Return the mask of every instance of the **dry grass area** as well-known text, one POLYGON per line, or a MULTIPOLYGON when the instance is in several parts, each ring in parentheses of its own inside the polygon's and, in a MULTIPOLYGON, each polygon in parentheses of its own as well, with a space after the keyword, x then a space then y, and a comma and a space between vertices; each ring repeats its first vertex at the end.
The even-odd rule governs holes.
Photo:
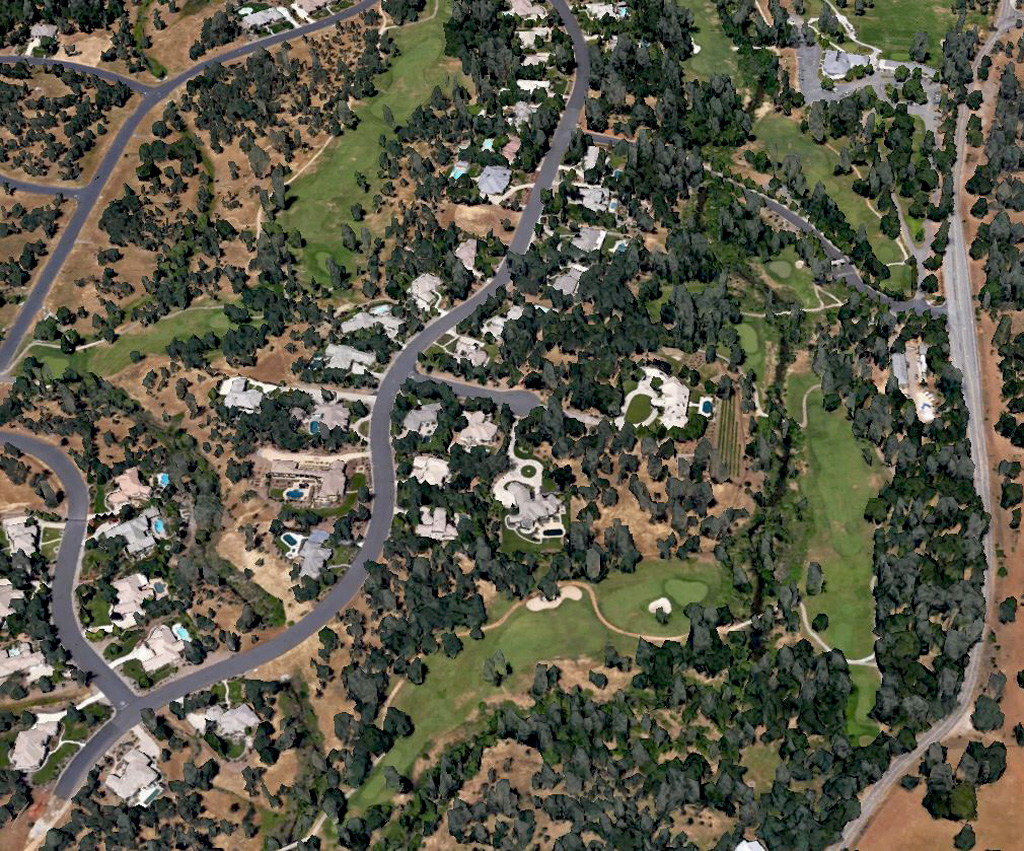
POLYGON ((485 237, 491 232, 506 244, 510 243, 522 213, 505 209, 497 205, 490 204, 468 205, 443 202, 435 212, 438 222, 443 226, 453 223, 459 228, 478 237, 485 237), (511 223, 514 230, 506 230, 501 223, 507 218, 511 223))
MULTIPOLYGON (((297 621, 312 609, 313 602, 297 603, 290 589, 294 583, 289 574, 291 565, 278 555, 272 542, 261 549, 246 550, 244 536, 233 530, 222 533, 217 542, 217 552, 240 571, 252 570, 251 580, 270 594, 283 600, 286 620, 297 621)), ((242 525, 255 522, 258 528, 265 529, 272 517, 263 517, 270 513, 266 504, 254 500, 249 503, 255 509, 244 514, 232 516, 233 525, 242 525)))
MULTIPOLYGON (((94 146, 78 163, 82 171, 81 175, 73 180, 67 181, 63 179, 55 163, 49 161, 44 153, 44 146, 41 141, 26 149, 36 164, 45 164, 47 170, 45 174, 32 174, 16 164, 13 159, 3 164, 3 174, 10 177, 71 187, 85 185, 91 179, 103 156, 109 143, 113 140, 119 127, 134 110, 139 100, 139 95, 133 95, 124 106, 110 109, 100 121, 91 125, 91 129, 98 134, 94 146), (106 130, 105 135, 100 135, 97 131, 101 124, 106 130)), ((41 67, 35 67, 30 78, 23 80, 5 78, 9 84, 28 87, 27 99, 32 100, 42 97, 61 98, 70 94, 72 90, 55 74, 41 67)), ((55 142, 62 145, 69 144, 69 138, 63 128, 63 116, 70 117, 73 113, 73 109, 63 109, 56 113, 57 123, 46 131, 54 136, 55 142)), ((40 110, 29 108, 22 102, 22 112, 29 119, 45 114, 40 110)), ((5 127, 0 129, 0 139, 10 142, 13 138, 11 132, 5 127)), ((90 99, 95 100, 95 87, 84 91, 90 99)))

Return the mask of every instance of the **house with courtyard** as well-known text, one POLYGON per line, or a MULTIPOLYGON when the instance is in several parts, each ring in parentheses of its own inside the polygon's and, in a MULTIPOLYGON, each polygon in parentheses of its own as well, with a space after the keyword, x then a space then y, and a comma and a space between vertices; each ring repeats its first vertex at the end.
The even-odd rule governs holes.
POLYGON ((465 360, 475 367, 479 367, 484 365, 489 361, 489 356, 482 342, 473 338, 464 335, 460 335, 455 339, 453 356, 458 360, 465 360))
POLYGON ((169 666, 177 666, 182 662, 185 645, 185 641, 175 633, 184 631, 179 627, 177 631, 166 625, 162 624, 154 629, 147 638, 125 657, 121 657, 117 662, 122 663, 132 658, 138 660, 146 673, 153 673, 169 666))
POLYGON ((512 481, 505 485, 504 490, 511 500, 510 512, 505 519, 506 526, 525 538, 535 541, 564 536, 563 505, 558 496, 551 493, 544 493, 523 481, 512 481))
POLYGON ((272 497, 279 495, 289 502, 315 507, 324 507, 336 504, 345 498, 349 480, 348 460, 337 455, 317 455, 309 453, 290 453, 278 450, 262 449, 256 454, 256 471, 265 478, 267 488, 272 497))
POLYGON ((623 404, 623 413, 615 420, 620 428, 625 422, 633 405, 642 404, 646 399, 650 408, 648 415, 634 425, 649 425, 657 419, 667 428, 684 428, 689 420, 690 390, 683 382, 655 367, 644 366, 642 378, 635 389, 626 395, 623 404))

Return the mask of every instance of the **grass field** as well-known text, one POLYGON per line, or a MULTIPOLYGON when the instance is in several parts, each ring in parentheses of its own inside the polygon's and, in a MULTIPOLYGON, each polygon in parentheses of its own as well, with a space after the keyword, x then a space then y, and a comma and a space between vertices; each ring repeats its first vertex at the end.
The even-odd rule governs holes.
POLYGON ((855 688, 848 701, 848 710, 847 733, 856 742, 863 744, 873 739, 879 730, 879 725, 867 715, 874 707, 876 694, 881 682, 879 672, 872 667, 862 666, 851 666, 850 676, 855 688))
POLYGON ((131 364, 131 352, 138 351, 143 354, 165 354, 167 345, 177 338, 195 335, 201 337, 211 330, 220 334, 232 326, 222 309, 208 309, 204 307, 193 307, 172 317, 166 318, 137 332, 124 335, 111 344, 104 343, 67 355, 56 349, 37 347, 28 350, 29 354, 48 364, 55 375, 60 376, 69 365, 80 373, 91 372, 101 376, 108 376, 116 374, 131 364))
MULTIPOLYGON (((802 417, 802 401, 807 390, 820 382, 819 377, 812 372, 790 372, 787 377, 786 405, 788 415, 799 423, 802 417)), ((812 394, 808 399, 808 411, 815 405, 821 406, 821 397, 812 394)))
POLYGON ((746 356, 744 370, 753 370, 756 374, 758 381, 764 379, 765 355, 765 349, 762 330, 764 325, 761 319, 749 318, 742 323, 736 326, 740 344, 746 356))
POLYGON ((787 297, 793 299, 805 308, 818 307, 819 301, 814 290, 814 279, 810 270, 800 261, 795 249, 790 246, 785 249, 775 258, 763 265, 770 278, 778 284, 780 292, 787 297))
POLYGON ((360 121, 356 128, 331 141, 316 165, 293 182, 289 188, 290 206, 281 219, 286 228, 300 230, 306 242, 303 252, 303 266, 306 273, 327 279, 326 260, 332 256, 340 265, 351 266, 352 254, 340 244, 339 224, 348 222, 358 233, 365 222, 352 221, 351 207, 358 202, 369 211, 372 198, 383 182, 377 177, 380 134, 391 137, 393 130, 384 120, 385 107, 390 109, 396 123, 403 123, 418 105, 428 100, 435 86, 450 90, 454 81, 462 76, 454 61, 445 57, 443 25, 450 15, 451 0, 437 0, 440 4, 436 15, 431 19, 390 31, 400 51, 389 70, 374 81, 380 94, 354 110, 360 121), (370 190, 366 193, 356 185, 356 172, 363 174, 369 182, 370 190))
POLYGON ((689 559, 664 561, 657 560, 641 562, 634 573, 612 573, 594 587, 602 614, 609 622, 626 631, 660 637, 676 636, 688 632, 689 623, 682 610, 691 602, 703 602, 707 605, 718 604, 729 589, 719 567, 712 562, 689 559), (671 601, 672 611, 666 624, 662 625, 647 607, 652 601, 665 596, 671 601))
POLYGON ((807 471, 798 479, 801 491, 810 504, 812 536, 809 542, 808 559, 820 563, 825 575, 825 592, 816 596, 806 596, 805 601, 810 619, 820 612, 828 614, 830 624, 823 637, 827 643, 842 650, 850 658, 860 658, 871 654, 874 645, 873 624, 874 602, 871 592, 873 536, 871 525, 862 517, 868 499, 877 494, 881 476, 878 468, 866 465, 860 448, 842 411, 827 412, 821 407, 819 394, 813 394, 808 401, 808 425, 805 431, 807 471))
POLYGON ((467 723, 482 701, 513 697, 523 693, 533 681, 535 664, 540 661, 603 659, 605 645, 611 643, 624 653, 634 654, 637 642, 606 630, 594 615, 589 597, 579 601, 564 601, 558 609, 532 613, 521 606, 500 627, 488 631, 480 642, 464 637, 465 648, 453 659, 438 653, 427 658, 428 676, 421 686, 405 684, 393 704, 411 716, 415 729, 411 736, 399 740, 349 802, 349 810, 360 811, 373 804, 387 800, 391 796, 383 781, 383 766, 390 765, 405 774, 411 771, 417 758, 438 742, 467 723), (512 673, 499 688, 483 681, 482 665, 500 649, 512 668, 512 673))
POLYGON ((856 230, 863 224, 876 256, 884 264, 902 262, 903 255, 896 243, 881 233, 878 216, 865 199, 855 193, 852 188, 853 176, 835 176, 832 171, 839 157, 826 147, 815 143, 811 137, 802 133, 796 122, 783 116, 771 114, 758 121, 754 128, 754 133, 769 154, 780 161, 788 154, 799 155, 810 190, 820 181, 845 215, 852 227, 856 230))
POLYGON ((50 754, 45 763, 33 777, 33 782, 39 785, 43 785, 55 779, 64 763, 80 746, 70 742, 64 742, 57 750, 50 754))
POLYGON ((724 33, 718 13, 713 3, 708 0, 689 0, 680 4, 692 10, 697 30, 693 37, 694 44, 700 47, 700 51, 684 63, 684 70, 700 79, 708 79, 715 74, 729 74, 739 86, 737 53, 732 49, 733 43, 724 33))
POLYGON ((637 394, 631 400, 625 414, 626 421, 633 424, 637 424, 645 422, 652 412, 652 402, 651 397, 644 394, 637 394))

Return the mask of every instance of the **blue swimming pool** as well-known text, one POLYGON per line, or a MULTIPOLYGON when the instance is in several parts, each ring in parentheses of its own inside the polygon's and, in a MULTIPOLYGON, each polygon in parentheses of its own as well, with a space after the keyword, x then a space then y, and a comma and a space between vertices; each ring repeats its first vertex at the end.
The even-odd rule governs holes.
POLYGON ((165 588, 164 582, 160 581, 155 581, 153 584, 154 591, 158 594, 162 594, 165 588))
POLYGON ((284 533, 281 537, 284 542, 290 547, 295 546, 298 541, 297 537, 291 533, 284 533))
POLYGON ((301 499, 305 495, 305 491, 300 488, 293 488, 286 491, 284 495, 289 499, 301 499))
POLYGON ((183 625, 175 623, 172 627, 172 631, 175 636, 181 640, 187 642, 191 641, 191 636, 187 629, 183 625))
POLYGON ((709 399, 705 399, 701 401, 700 408, 700 412, 703 416, 708 417, 712 416, 713 410, 713 402, 709 399))
POLYGON ((154 531, 158 534, 163 534, 164 530, 164 521, 160 518, 158 518, 153 521, 153 527, 154 531))
POLYGON ((311 434, 319 434, 320 430, 320 425, 319 421, 311 421, 309 425, 309 430, 311 434))
POLYGON ((169 475, 166 473, 160 473, 157 478, 158 484, 162 487, 166 487, 169 483, 169 475))

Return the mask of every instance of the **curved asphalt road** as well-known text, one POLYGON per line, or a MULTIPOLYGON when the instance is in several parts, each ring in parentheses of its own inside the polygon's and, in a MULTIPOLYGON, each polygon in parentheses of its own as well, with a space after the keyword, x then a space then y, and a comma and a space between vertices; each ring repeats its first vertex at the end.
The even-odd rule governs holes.
MULTIPOLYGON (((356 5, 321 20, 258 40, 206 59, 178 75, 149 88, 133 82, 133 90, 145 92, 135 110, 124 122, 109 146, 92 180, 83 187, 47 187, 27 181, 0 178, 0 183, 32 192, 60 193, 76 199, 78 203, 70 221, 62 229, 62 233, 39 276, 0 346, 0 375, 6 375, 14 365, 23 339, 32 328, 57 275, 67 259, 110 177, 136 130, 151 110, 163 101, 175 90, 213 65, 227 63, 289 40, 293 40, 367 11, 377 5, 377 0, 360 0, 356 5)), ((127 80, 112 72, 49 58, 36 58, 0 55, 0 62, 30 61, 39 65, 65 65, 95 74, 105 79, 127 80)))
MULTIPOLYGON (((512 281, 504 260, 493 278, 468 299, 428 324, 396 357, 380 382, 370 422, 370 446, 375 488, 373 510, 363 543, 346 573, 307 616, 279 634, 225 660, 196 669, 144 695, 135 695, 95 652, 81 633, 73 606, 73 593, 83 545, 89 491, 82 475, 61 450, 34 437, 0 432, 0 436, 52 468, 61 480, 69 501, 69 523, 60 547, 54 577, 54 620, 62 641, 71 651, 75 664, 85 670, 117 709, 113 718, 98 730, 73 757, 56 784, 55 795, 70 800, 91 768, 117 740, 140 721, 143 709, 157 709, 190 693, 243 674, 286 653, 327 625, 355 596, 367 575, 365 564, 378 557, 390 532, 394 513, 396 487, 391 436, 391 412, 402 383, 414 373, 419 355, 473 312, 491 294, 512 281)), ((350 17, 374 6, 377 0, 363 0, 359 4, 331 18, 242 47, 212 59, 151 90, 118 135, 104 159, 93 186, 83 192, 75 215, 0 350, 0 369, 10 369, 19 346, 92 207, 130 137, 146 113, 175 88, 216 62, 224 62, 350 17)), ((565 0, 550 0, 572 39, 577 65, 575 81, 509 248, 520 255, 529 247, 542 212, 542 190, 551 188, 558 175, 558 168, 572 138, 589 85, 589 54, 584 35, 565 0)))

